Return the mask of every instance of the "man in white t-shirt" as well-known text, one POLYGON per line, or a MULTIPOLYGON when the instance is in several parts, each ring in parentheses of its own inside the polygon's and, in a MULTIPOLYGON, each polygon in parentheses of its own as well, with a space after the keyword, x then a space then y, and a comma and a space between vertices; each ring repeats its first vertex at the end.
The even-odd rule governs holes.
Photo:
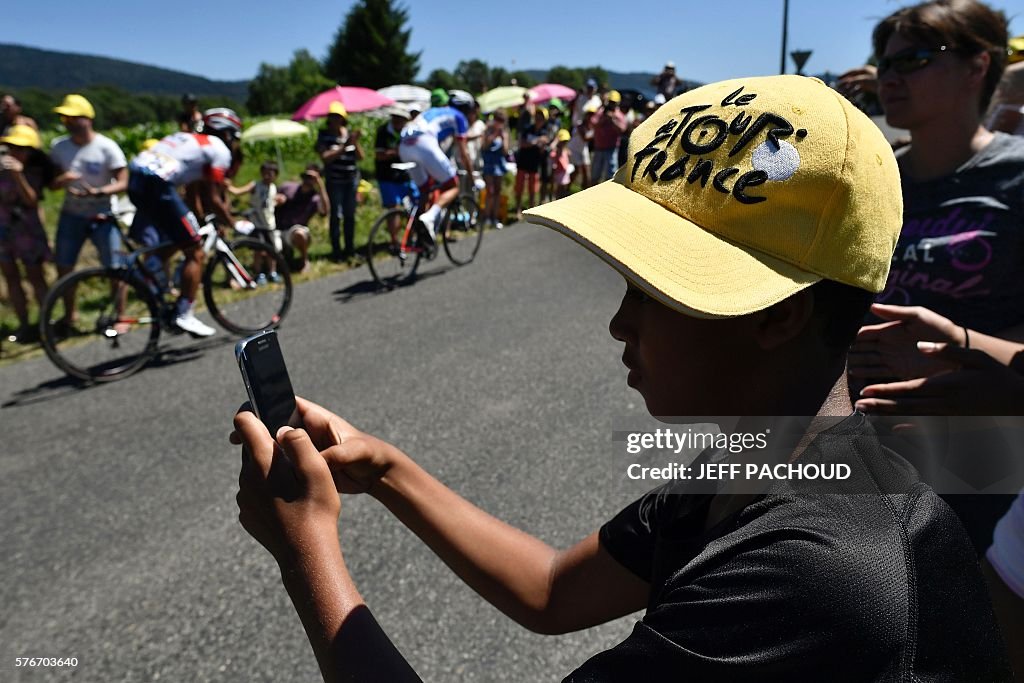
POLYGON ((67 189, 59 218, 56 242, 56 261, 62 275, 74 267, 86 237, 94 243, 104 265, 112 265, 121 246, 120 236, 112 216, 115 196, 127 189, 127 162, 124 153, 113 140, 95 131, 93 127, 94 109, 83 96, 71 94, 54 111, 59 114, 68 134, 54 140, 51 147, 51 158, 64 174, 58 180, 67 189))
MULTIPOLYGON (((51 158, 63 174, 57 180, 66 190, 60 215, 55 243, 55 259, 59 277, 73 270, 86 239, 90 239, 97 249, 101 263, 105 266, 115 265, 122 250, 121 235, 113 215, 114 196, 127 189, 127 162, 124 154, 115 141, 93 130, 95 112, 90 102, 81 95, 69 94, 55 110, 69 134, 58 138, 52 143, 51 158)), ((76 316, 74 294, 70 289, 65 299, 65 325, 70 324, 76 316)))

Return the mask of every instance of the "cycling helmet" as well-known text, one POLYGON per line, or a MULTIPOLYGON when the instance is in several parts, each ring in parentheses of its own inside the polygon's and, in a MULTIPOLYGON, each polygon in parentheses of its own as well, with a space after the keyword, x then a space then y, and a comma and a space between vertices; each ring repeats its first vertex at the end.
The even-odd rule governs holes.
POLYGON ((475 101, 473 97, 467 93, 460 91, 451 91, 448 105, 454 108, 462 110, 467 110, 471 108, 475 105, 475 101))
POLYGON ((204 132, 218 134, 224 134, 227 139, 239 139, 242 128, 242 120, 232 109, 226 108, 213 108, 205 111, 203 115, 203 128, 204 132))

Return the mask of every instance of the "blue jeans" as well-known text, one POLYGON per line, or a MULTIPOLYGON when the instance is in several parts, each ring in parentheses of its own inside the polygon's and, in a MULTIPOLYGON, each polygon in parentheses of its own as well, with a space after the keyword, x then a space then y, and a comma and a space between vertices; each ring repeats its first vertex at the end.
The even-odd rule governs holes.
POLYGON ((327 183, 326 188, 331 206, 329 224, 332 249, 332 255, 339 256, 343 254, 347 256, 355 253, 354 236, 356 204, 356 193, 359 180, 358 176, 350 182, 327 183), (340 224, 343 219, 345 249, 343 253, 340 244, 340 224))
POLYGON ((101 263, 106 267, 119 265, 123 259, 123 251, 121 234, 117 225, 113 218, 98 220, 94 217, 85 217, 62 212, 59 217, 55 246, 55 261, 58 266, 74 268, 81 250, 87 238, 92 241, 98 251, 101 263))
POLYGON ((618 164, 617 156, 618 152, 617 148, 606 150, 594 150, 591 163, 591 182, 595 184, 612 178, 617 170, 618 164))

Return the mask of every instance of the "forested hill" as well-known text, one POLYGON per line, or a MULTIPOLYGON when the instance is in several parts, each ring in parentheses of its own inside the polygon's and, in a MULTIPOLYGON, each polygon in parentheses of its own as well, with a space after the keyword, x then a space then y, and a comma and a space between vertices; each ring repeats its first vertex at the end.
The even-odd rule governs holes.
POLYGON ((248 81, 217 81, 167 69, 104 57, 54 51, 10 44, 0 44, 0 86, 17 89, 34 88, 50 91, 73 91, 92 85, 112 85, 132 93, 170 95, 179 96, 187 91, 202 97, 224 97, 241 102, 246 101, 248 81))

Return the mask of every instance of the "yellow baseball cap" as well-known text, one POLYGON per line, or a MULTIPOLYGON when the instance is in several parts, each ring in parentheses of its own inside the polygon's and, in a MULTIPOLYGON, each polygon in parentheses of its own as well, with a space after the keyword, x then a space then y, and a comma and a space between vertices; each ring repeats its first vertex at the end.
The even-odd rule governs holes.
POLYGON ((55 108, 54 112, 64 116, 73 117, 83 117, 91 119, 95 119, 95 112, 93 107, 89 101, 84 97, 78 94, 68 94, 64 99, 61 105, 55 108))
POLYGON ((22 124, 16 124, 9 127, 6 134, 0 140, 0 144, 37 149, 42 149, 41 140, 38 132, 30 126, 22 124))
POLYGON ((902 222, 902 200, 898 168, 891 149, 878 127, 844 98, 817 79, 786 75, 732 80, 705 86, 670 100, 636 128, 630 138, 627 160, 612 180, 525 213, 528 221, 558 230, 593 251, 648 294, 676 310, 698 317, 730 317, 762 310, 825 278, 877 293, 883 290, 902 222))
POLYGON ((348 114, 346 109, 342 103, 337 101, 335 101, 330 104, 329 109, 329 115, 333 114, 342 116, 344 118, 348 119, 348 114))
POLYGON ((566 142, 571 139, 571 135, 569 131, 565 129, 560 129, 557 134, 557 142, 566 142))
POLYGON ((621 94, 616 90, 612 90, 608 92, 607 98, 608 102, 613 103, 621 103, 621 94))

